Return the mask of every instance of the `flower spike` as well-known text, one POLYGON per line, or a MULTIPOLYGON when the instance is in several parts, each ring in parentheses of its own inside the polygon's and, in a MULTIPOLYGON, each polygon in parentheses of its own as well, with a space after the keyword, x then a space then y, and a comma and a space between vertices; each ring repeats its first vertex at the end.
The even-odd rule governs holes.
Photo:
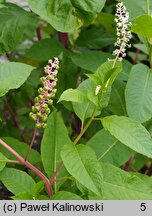
POLYGON ((50 112, 49 104, 50 105, 54 104, 52 98, 55 96, 57 89, 55 88, 57 80, 56 76, 57 76, 59 65, 59 61, 56 57, 51 60, 48 61, 48 64, 45 68, 44 66, 44 71, 45 75, 44 76, 40 78, 40 80, 42 83, 42 88, 41 86, 38 90, 39 95, 34 99, 35 104, 32 107, 32 112, 30 112, 30 117, 34 120, 36 121, 36 128, 45 128, 47 119, 50 112))
POLYGON ((129 47, 127 48, 131 47, 131 43, 130 45, 129 42, 132 37, 130 29, 131 24, 132 25, 130 21, 129 23, 129 14, 126 10, 126 8, 123 4, 123 2, 116 4, 116 12, 115 16, 116 16, 115 20, 117 28, 116 27, 117 35, 117 40, 115 44, 116 48, 117 47, 115 51, 114 50, 113 55, 121 61, 123 57, 127 56, 126 55, 126 48, 129 47))

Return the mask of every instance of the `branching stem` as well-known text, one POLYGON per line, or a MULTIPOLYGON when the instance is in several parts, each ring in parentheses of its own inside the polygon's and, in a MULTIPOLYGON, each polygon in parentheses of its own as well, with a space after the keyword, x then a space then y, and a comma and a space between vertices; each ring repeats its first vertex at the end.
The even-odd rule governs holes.
POLYGON ((31 170, 38 176, 41 177, 39 178, 45 181, 45 182, 48 194, 49 197, 53 195, 53 191, 49 180, 43 173, 30 163, 28 161, 24 161, 26 160, 22 157, 13 149, 6 143, 2 140, 0 138, 0 144, 11 153, 17 158, 20 163, 24 165, 31 170))

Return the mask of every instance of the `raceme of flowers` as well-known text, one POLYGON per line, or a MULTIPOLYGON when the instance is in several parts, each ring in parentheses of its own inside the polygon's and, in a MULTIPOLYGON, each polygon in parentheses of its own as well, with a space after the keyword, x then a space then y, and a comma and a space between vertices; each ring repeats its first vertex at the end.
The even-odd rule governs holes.
POLYGON ((49 104, 50 105, 54 104, 52 99, 55 96, 57 89, 55 88, 57 80, 57 76, 59 65, 59 61, 56 57, 51 60, 48 61, 48 64, 45 68, 44 66, 44 71, 45 75, 44 76, 40 78, 40 80, 42 83, 42 88, 41 86, 38 90, 39 95, 34 99, 35 104, 32 107, 32 112, 30 112, 30 117, 34 120, 36 121, 36 128, 45 128, 47 119, 50 112, 49 104))
POLYGON ((126 8, 123 4, 123 2, 116 4, 116 12, 115 16, 116 16, 115 20, 117 28, 116 27, 117 35, 117 40, 115 44, 116 48, 117 47, 113 54, 115 56, 120 60, 122 60, 122 58, 126 56, 126 48, 129 47, 127 48, 131 47, 131 43, 130 45, 129 42, 132 37, 130 29, 131 23, 130 21, 129 23, 129 14, 126 10, 126 8))

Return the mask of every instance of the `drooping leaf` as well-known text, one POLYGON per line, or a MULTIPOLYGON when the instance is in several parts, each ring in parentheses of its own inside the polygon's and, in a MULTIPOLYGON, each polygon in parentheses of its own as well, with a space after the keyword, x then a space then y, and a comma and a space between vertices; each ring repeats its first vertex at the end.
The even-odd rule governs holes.
POLYGON ((131 174, 122 170, 121 169, 109 164, 102 164, 103 170, 103 195, 106 199, 111 200, 147 200, 152 199, 152 190, 151 188, 145 180, 138 177, 133 173, 131 174))
POLYGON ((80 183, 91 191, 100 196, 102 192, 102 170, 100 165, 98 161, 97 160, 95 153, 93 152, 89 146, 81 145, 76 146, 72 144, 68 145, 65 145, 62 150, 61 152, 61 156, 64 164, 69 173, 80 183))
POLYGON ((93 136, 87 143, 95 152, 97 156, 98 161, 109 163, 110 163, 116 166, 120 166, 124 164, 129 158, 132 152, 132 150, 131 150, 120 142, 108 132, 103 129, 102 129, 93 136))
POLYGON ((6 94, 10 89, 16 89, 20 87, 27 79, 29 76, 31 72, 34 68, 32 66, 21 63, 13 62, 7 62, 9 63, 4 63, 0 64, 0 96, 2 96, 6 94))
POLYGON ((45 39, 44 39, 35 43, 34 44, 31 48, 27 51, 26 56, 27 57, 34 60, 39 61, 47 61, 52 58, 59 55, 63 50, 63 48, 62 44, 58 42, 58 41, 54 39, 47 38, 45 39), (41 49, 41 53, 40 51, 41 49))
POLYGON ((83 200, 81 197, 76 194, 66 191, 60 191, 56 193, 52 198, 52 200, 83 200))
POLYGON ((14 194, 16 195, 20 193, 26 192, 31 193, 35 185, 35 183, 31 176, 30 176, 26 173, 20 170, 19 170, 12 168, 4 168, 0 173, 0 179, 3 183, 8 189, 10 191, 14 194))
POLYGON ((44 132, 44 133, 41 144, 41 155, 43 164, 45 171, 49 178, 55 172, 58 166, 61 162, 60 153, 61 148, 66 144, 71 143, 70 139, 69 139, 67 130, 62 119, 61 114, 54 111, 49 117, 47 122, 47 126, 44 132))
POLYGON ((18 44, 20 44, 24 38, 24 36, 27 30, 32 27, 33 29, 33 34, 36 27, 37 20, 28 12, 24 10, 15 4, 7 3, 1 3, 0 12, 0 54, 8 52, 14 50, 18 44))
POLYGON ((148 15, 143 15, 139 17, 138 17, 135 19, 134 20, 132 27, 132 31, 137 34, 140 35, 141 35, 147 38, 151 38, 152 36, 152 27, 151 29, 152 23, 152 17, 148 15), (146 22, 146 26, 145 24, 146 22))
MULTIPOLYGON (((29 146, 25 143, 17 140, 17 139, 10 137, 1 137, 1 139, 5 142, 18 153, 23 157, 25 157, 26 154, 28 150, 29 146)), ((40 155, 36 150, 32 149, 31 150, 31 151, 28 157, 28 161, 32 163, 33 164, 35 164, 41 161, 41 159, 40 155)), ((8 151, 2 146, 0 144, 0 152, 2 152, 2 154, 6 157, 11 160, 16 160, 16 158, 8 151)))
POLYGON ((148 120, 152 117, 152 70, 147 66, 143 64, 138 64, 134 66, 133 65, 126 88, 125 96, 126 98, 127 111, 129 116, 134 119, 140 122, 144 122, 148 120))
POLYGON ((144 155, 148 157, 152 158, 152 142, 151 137, 149 133, 144 126, 143 126, 138 122, 127 117, 114 115, 112 116, 105 117, 101 119, 103 125, 106 130, 107 130, 121 142, 135 151, 144 155))

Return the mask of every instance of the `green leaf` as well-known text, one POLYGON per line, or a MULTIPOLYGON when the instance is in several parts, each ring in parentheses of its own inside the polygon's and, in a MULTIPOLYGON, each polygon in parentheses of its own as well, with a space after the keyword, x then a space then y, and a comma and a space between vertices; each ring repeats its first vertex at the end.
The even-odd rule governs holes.
POLYGON ((86 30, 81 33, 80 34, 77 40, 76 41, 76 45, 82 47, 87 47, 92 49, 94 49, 92 48, 97 49, 105 47, 114 43, 116 39, 115 38, 115 37, 110 34, 105 32, 105 30, 98 29, 92 28, 94 29, 88 29, 86 30))
POLYGON ((152 117, 152 70, 147 66, 143 64, 138 64, 134 66, 133 66, 130 74, 126 88, 126 92, 125 93, 127 110, 129 117, 130 117, 140 122, 144 122, 148 120, 152 117))
POLYGON ((94 76, 94 80, 97 80, 97 84, 103 85, 107 87, 112 85, 113 82, 118 74, 121 72, 122 68, 121 64, 119 61, 113 69, 113 62, 106 62, 100 66, 95 73, 95 74, 92 75, 92 79, 94 76))
POLYGON ((132 152, 131 150, 120 142, 108 132, 103 129, 102 129, 93 136, 87 143, 95 152, 97 156, 98 161, 103 162, 110 163, 116 166, 120 166, 124 164, 129 158, 132 152))
POLYGON ((66 191, 60 191, 56 193, 52 198, 52 200, 83 200, 81 197, 76 194, 66 191))
POLYGON ((69 89, 65 91, 64 91, 59 99, 59 101, 57 102, 64 101, 70 101, 79 103, 88 102, 89 100, 85 94, 79 90, 77 89, 69 89))
MULTIPOLYGON (((127 10, 129 13, 131 19, 134 18, 135 18, 142 15, 147 13, 146 8, 146 1, 144 0, 130 0, 132 1, 124 0, 118 0, 119 2, 123 2, 127 9, 127 10)), ((150 7, 152 11, 152 3, 150 0, 150 7)))
MULTIPOLYGON (((26 144, 26 143, 18 141, 18 140, 11 137, 1 137, 1 139, 5 142, 18 153, 23 157, 25 157, 25 156, 27 152, 29 147, 30 146, 26 144)), ((39 162, 41 162, 41 158, 39 153, 36 150, 32 149, 31 150, 31 151, 28 157, 28 161, 33 164, 35 164, 39 162)), ((0 144, 0 152, 2 152, 2 154, 6 157, 11 160, 16 160, 16 158, 8 151, 2 146, 0 144)))
MULTIPOLYGON (((78 89, 86 95, 87 95, 88 99, 89 99, 88 101, 84 101, 80 103, 74 102, 72 102, 73 106, 73 108, 77 116, 83 121, 87 118, 91 117, 95 107, 98 103, 98 98, 95 94, 96 84, 91 81, 93 80, 88 79, 84 81, 79 85, 78 89)), ((100 110, 98 110, 97 115, 100 114, 100 110)))
POLYGON ((105 199, 112 200, 151 200, 152 198, 152 191, 151 186, 149 186, 145 180, 140 178, 135 175, 137 174, 131 174, 113 166, 109 164, 102 164, 103 170, 103 197, 104 195, 105 199))
POLYGON ((151 25, 152 27, 152 17, 148 15, 143 15, 141 16, 136 18, 133 22, 132 28, 131 28, 133 32, 139 35, 141 35, 147 38, 151 38, 152 36, 152 30, 151 25), (146 26, 145 24, 146 22, 146 26))
POLYGON ((107 130, 121 142, 135 151, 144 155, 148 157, 152 158, 152 142, 151 137, 149 133, 145 128, 144 126, 143 126, 138 122, 127 117, 114 115, 112 116, 105 117, 101 119, 103 125, 106 130, 107 130))
POLYGON ((27 79, 29 76, 31 72, 34 68, 32 66, 21 63, 13 62, 7 62, 9 63, 4 63, 0 64, 0 96, 2 96, 6 94, 10 89, 16 89, 20 87, 27 79))
POLYGON ((79 182, 84 186, 97 195, 101 195, 102 187, 102 170, 100 165, 98 161, 97 160, 95 153, 93 152, 89 146, 81 145, 76 146, 72 144, 68 145, 65 145, 62 150, 61 152, 61 156, 64 164, 69 173, 79 182))
POLYGON ((2 7, 0 9, 0 54, 8 52, 14 50, 18 44, 19 44, 23 41, 24 37, 25 34, 28 29, 32 27, 33 31, 35 30, 37 21, 30 13, 24 10, 15 4, 7 3, 1 3, 2 7))
POLYGON ((26 173, 20 170, 19 170, 12 168, 6 168, 0 172, 0 179, 2 182, 7 188, 10 191, 14 194, 16 195, 20 193, 26 192, 31 193, 35 185, 35 183, 33 179, 26 173))
POLYGON ((27 192, 23 192, 18 194, 15 196, 10 197, 14 200, 33 200, 34 199, 32 195, 33 194, 31 194, 27 192))
POLYGON ((72 5, 75 7, 77 15, 80 17, 81 20, 82 18, 85 24, 89 24, 92 20, 94 20, 99 12, 100 12, 104 5, 106 0, 92 0, 94 1, 86 0, 71 0, 72 5))
POLYGON ((38 199, 36 198, 38 197, 40 192, 44 189, 45 183, 44 181, 39 181, 39 182, 35 184, 32 194, 34 199, 38 199))
POLYGON ((63 50, 63 48, 62 44, 58 41, 52 38, 53 39, 47 38, 45 39, 44 39, 35 43, 34 44, 31 48, 27 51, 26 56, 27 57, 34 60, 39 61, 46 61, 54 57, 54 56, 58 56, 63 50), (41 49, 41 53, 40 51, 41 49))
POLYGON ((105 0, 95 0, 90 2, 89 0, 82 0, 84 1, 76 0, 61 0, 63 1, 57 0, 50 0, 52 1, 47 0, 43 0, 38 2, 37 0, 28 0, 29 5, 32 10, 42 18, 52 25, 57 31, 66 32, 71 32, 79 28, 83 23, 88 24, 92 22, 96 17, 103 7, 105 2, 105 0))
POLYGON ((61 162, 60 153, 60 151, 63 145, 70 143, 71 143, 70 139, 69 139, 67 130, 62 119, 61 114, 54 111, 49 117, 47 122, 47 126, 45 129, 41 144, 41 154, 42 160, 44 167, 45 171, 49 178, 56 170, 56 169, 61 162))
POLYGON ((112 86, 112 88, 109 104, 109 108, 114 114, 119 115, 125 115, 127 116, 125 100, 125 90, 126 84, 120 80, 115 80, 112 86))
POLYGON ((109 58, 111 57, 111 55, 107 53, 99 51, 84 51, 80 52, 73 52, 71 55, 72 61, 78 66, 84 69, 92 72, 96 72, 97 68, 109 58))
POLYGON ((80 27, 82 23, 79 19, 80 18, 76 17, 75 10, 73 6, 72 5, 70 0, 50 0, 52 1, 47 0, 43 0, 39 1, 35 0, 28 0, 29 5, 32 11, 33 11, 46 21, 52 25, 57 31, 64 32, 70 32, 75 30, 80 27))
POLYGON ((0 151, 0 171, 3 170, 8 160, 0 151))

